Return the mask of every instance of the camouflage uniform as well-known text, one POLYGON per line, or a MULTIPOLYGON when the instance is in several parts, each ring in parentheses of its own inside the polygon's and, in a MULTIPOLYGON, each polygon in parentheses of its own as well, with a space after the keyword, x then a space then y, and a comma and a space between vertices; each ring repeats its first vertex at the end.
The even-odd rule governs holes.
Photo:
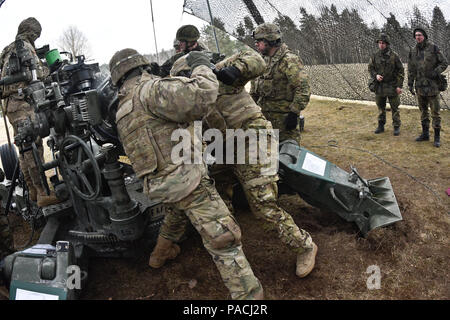
MULTIPOLYGON (((18 94, 18 90, 26 87, 28 83, 18 83, 1 88, 3 98, 6 98, 6 115, 13 128, 15 136, 18 132, 18 128, 23 120, 28 118, 35 119, 35 114, 33 108, 25 101, 23 95, 18 94)), ((35 51, 34 41, 38 38, 41 32, 41 28, 39 22, 33 18, 28 18, 20 24, 16 38, 24 41, 25 48, 33 54, 37 68, 37 75, 39 79, 43 79, 48 75, 48 71, 42 64, 35 51)), ((33 157, 31 152, 26 152, 24 155, 19 157, 20 166, 26 182, 31 194, 36 194, 42 198, 54 202, 54 197, 45 197, 45 192, 41 184, 40 179, 39 171, 33 157)), ((12 53, 16 51, 14 42, 5 48, 0 56, 1 78, 8 76, 9 59, 12 53)), ((36 145, 41 158, 42 163, 44 162, 43 153, 44 155, 42 141, 40 138, 36 141, 36 145)), ((36 199, 31 200, 36 201, 36 199)))
POLYGON ((388 39, 381 36, 379 40, 386 42, 388 46, 383 50, 378 50, 371 58, 369 62, 368 69, 369 73, 375 84, 376 103, 379 111, 378 121, 380 125, 384 126, 386 122, 386 103, 388 98, 392 111, 392 117, 394 129, 401 126, 400 113, 399 107, 400 103, 400 98, 396 90, 398 88, 403 88, 404 74, 404 70, 403 65, 397 53, 394 52, 389 46, 388 39), (376 79, 377 75, 383 76, 383 81, 379 83, 376 79))
POLYGON ((295 140, 300 144, 301 139, 299 125, 293 130, 289 131, 285 130, 284 122, 287 115, 290 111, 300 116, 300 112, 305 109, 310 100, 310 88, 308 78, 300 58, 289 50, 286 44, 282 44, 273 57, 265 56, 264 59, 267 66, 265 71, 261 77, 253 81, 250 93, 253 98, 262 109, 264 116, 271 122, 273 127, 280 130, 280 142, 289 139, 295 140))
MULTIPOLYGON (((135 76, 126 80, 122 86, 119 95, 119 105, 116 117, 117 128, 126 153, 130 160, 136 175, 144 180, 144 190, 153 200, 162 202, 170 206, 159 235, 174 242, 180 240, 184 233, 186 215, 201 236, 205 247, 212 257, 233 299, 251 299, 262 291, 262 287, 252 270, 242 250, 240 229, 218 194, 207 174, 206 166, 202 164, 173 163, 170 155, 176 142, 171 142, 171 135, 175 129, 193 129, 185 124, 200 119, 217 98, 218 83, 212 71, 202 64, 193 70, 191 78, 180 77, 160 79, 144 73, 141 77, 135 76), (182 227, 177 221, 182 221, 182 227)), ((112 63, 114 56, 109 66, 113 69, 112 63)))
POLYGON ((438 83, 438 76, 447 69, 448 63, 444 56, 436 45, 426 39, 425 41, 417 45, 410 50, 408 62, 408 84, 411 89, 415 85, 419 107, 421 114, 421 120, 423 128, 429 128, 430 124, 428 106, 430 106, 432 115, 434 129, 441 129, 440 107, 438 83))
MULTIPOLYGON (((276 168, 270 168, 270 164, 250 164, 248 154, 249 146, 247 143, 245 164, 233 164, 233 170, 243 188, 253 214, 264 221, 266 230, 275 230, 282 241, 296 252, 300 253, 312 248, 312 240, 310 235, 305 231, 298 228, 291 216, 277 205, 278 191, 277 183, 279 179, 276 168)), ((224 130, 224 126, 228 129, 257 130, 273 130, 271 123, 266 120, 259 107, 245 90, 244 86, 249 81, 262 74, 265 64, 261 56, 251 51, 236 54, 216 65, 217 70, 232 66, 240 70, 240 77, 231 86, 220 82, 218 97, 215 110, 211 110, 206 119, 208 127, 224 130)), ((268 144, 266 156, 270 160, 272 152, 270 143, 268 144)))

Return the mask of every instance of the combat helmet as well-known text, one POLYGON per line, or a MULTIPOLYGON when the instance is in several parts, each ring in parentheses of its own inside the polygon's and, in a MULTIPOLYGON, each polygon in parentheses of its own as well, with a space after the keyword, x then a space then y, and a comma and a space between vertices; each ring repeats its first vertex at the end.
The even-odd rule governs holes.
POLYGON ((253 38, 256 40, 262 40, 264 39, 268 41, 275 41, 281 39, 282 35, 280 28, 276 25, 271 23, 266 23, 259 25, 253 32, 253 38))
POLYGON ((389 36, 385 33, 382 33, 377 37, 376 42, 377 43, 379 42, 377 41, 382 41, 389 45, 390 45, 390 40, 389 36))
POLYGON ((417 31, 421 32, 424 35, 425 39, 428 39, 428 36, 424 28, 420 27, 416 27, 413 32, 413 38, 415 38, 415 35, 417 31))
POLYGON ((121 78, 125 76, 129 71, 134 69, 140 66, 150 65, 150 62, 143 56, 133 49, 128 48, 119 51, 114 54, 110 61, 109 66, 111 74, 111 79, 114 85, 117 85, 121 78))
POLYGON ((185 56, 180 57, 173 65, 170 71, 170 75, 171 77, 180 76, 187 76, 191 73, 191 69, 187 62, 187 59, 186 59, 188 55, 183 55, 185 56))
POLYGON ((198 29, 193 25, 184 25, 178 29, 176 36, 177 41, 185 41, 189 42, 196 41, 200 38, 200 33, 198 29))

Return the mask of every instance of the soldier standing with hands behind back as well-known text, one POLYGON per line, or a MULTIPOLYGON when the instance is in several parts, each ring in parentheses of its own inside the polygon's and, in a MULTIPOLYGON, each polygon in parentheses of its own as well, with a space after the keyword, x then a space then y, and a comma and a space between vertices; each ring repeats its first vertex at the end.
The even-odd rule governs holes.
POLYGON ((428 107, 430 106, 433 122, 434 134, 435 132, 434 143, 434 147, 440 147, 440 141, 441 119, 440 115, 439 86, 439 80, 442 72, 444 72, 448 65, 446 59, 437 46, 428 40, 428 36, 424 29, 420 28, 416 28, 413 33, 417 44, 410 50, 408 64, 408 84, 410 92, 415 95, 417 91, 417 98, 421 115, 422 133, 415 141, 429 141, 429 131, 430 123, 428 107))
POLYGON ((378 50, 369 61, 368 70, 371 76, 371 82, 369 85, 370 90, 376 94, 376 102, 379 111, 378 122, 378 126, 374 133, 377 134, 384 132, 384 126, 386 122, 386 103, 388 98, 392 111, 392 117, 395 136, 399 136, 401 123, 399 106, 400 104, 400 98, 399 96, 402 92, 404 77, 404 69, 399 57, 390 47, 390 40, 386 34, 382 34, 377 38, 378 50))

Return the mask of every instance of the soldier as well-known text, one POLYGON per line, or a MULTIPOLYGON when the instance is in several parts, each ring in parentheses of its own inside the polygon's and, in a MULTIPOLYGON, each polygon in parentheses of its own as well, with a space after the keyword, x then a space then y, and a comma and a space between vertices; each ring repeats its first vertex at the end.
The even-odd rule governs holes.
POLYGON ((185 214, 201 236, 205 247, 212 257, 233 299, 263 299, 263 289, 253 272, 243 252, 241 241, 241 230, 218 194, 204 164, 174 163, 171 159, 171 153, 175 143, 170 141, 173 131, 182 128, 193 129, 188 123, 201 119, 211 105, 217 100, 218 83, 209 66, 209 59, 201 52, 193 52, 186 57, 193 74, 190 78, 181 77, 161 79, 144 71, 149 62, 133 49, 125 49, 115 53, 110 62, 112 82, 119 88, 119 103, 116 119, 119 136, 138 178, 144 179, 144 191, 155 200, 165 203, 169 208, 160 231, 157 243, 150 257, 149 266, 156 268, 162 267, 168 259, 173 259, 180 253, 180 247, 174 243, 180 241, 185 231, 185 214), (178 221, 184 221, 181 227, 178 221))
MULTIPOLYGON (((34 119, 35 115, 32 107, 24 100, 24 96, 19 93, 19 89, 25 88, 28 84, 23 82, 21 83, 5 86, 1 88, 2 94, 2 98, 6 99, 6 108, 5 113, 14 130, 14 135, 18 134, 18 128, 25 119, 29 118, 34 119)), ((19 159, 21 169, 23 173, 30 195, 30 200, 37 201, 38 207, 45 207, 59 202, 53 193, 49 197, 41 183, 38 169, 31 152, 25 152, 19 159)), ((44 79, 48 72, 43 66, 35 51, 35 40, 39 38, 42 30, 40 23, 34 18, 30 17, 21 22, 18 29, 16 40, 23 40, 25 48, 31 52, 35 60, 38 78, 44 79)), ((0 56, 1 78, 8 76, 9 68, 9 61, 11 56, 16 50, 15 41, 5 48, 0 56)), ((43 149, 42 140, 39 138, 36 144, 42 163, 43 161, 43 149)))
POLYGON ((310 100, 310 89, 307 75, 304 69, 303 64, 300 58, 289 50, 286 44, 282 43, 282 35, 279 27, 274 24, 265 23, 258 26, 253 33, 253 37, 258 51, 262 54, 267 65, 265 72, 261 77, 252 82, 251 94, 253 98, 262 109, 263 113, 267 119, 272 122, 273 127, 280 130, 280 141, 291 139, 296 141, 300 145, 300 131, 298 121, 301 111, 305 109, 310 100))
POLYGON ((386 103, 388 98, 392 111, 392 116, 394 131, 394 136, 399 136, 401 123, 399 106, 400 104, 400 98, 399 96, 402 92, 404 77, 404 70, 403 65, 398 55, 390 47, 390 40, 386 34, 381 34, 376 40, 379 49, 372 57, 369 62, 368 69, 372 80, 369 87, 376 95, 376 102, 379 111, 378 122, 378 126, 374 133, 377 134, 384 132, 384 126, 386 122, 386 103))
MULTIPOLYGON (((243 188, 253 214, 257 217, 264 220, 267 229, 276 231, 281 241, 297 253, 297 261, 296 274, 303 279, 314 269, 317 247, 313 242, 311 236, 305 231, 298 228, 291 216, 277 205, 278 192, 277 183, 279 179, 276 168, 270 169, 270 163, 249 164, 248 144, 246 150, 246 160, 244 164, 232 164, 233 170, 243 188)), ((216 65, 216 76, 220 79, 219 92, 215 108, 211 109, 205 119, 209 128, 220 129, 223 133, 227 129, 258 130, 272 130, 272 125, 263 115, 260 108, 253 100, 245 88, 246 83, 260 75, 264 72, 265 64, 261 56, 251 51, 245 51, 234 55, 216 65)), ((174 65, 170 75, 175 76, 189 69, 186 59, 182 56, 174 65)), ((272 152, 269 146, 266 152, 266 158, 271 160, 272 152)))
POLYGON ((179 44, 179 50, 175 55, 170 58, 161 66, 159 75, 162 77, 170 76, 170 71, 173 65, 179 58, 192 51, 204 51, 208 49, 198 41, 200 37, 200 33, 198 29, 193 25, 184 25, 177 30, 176 39, 179 44))
POLYGON ((441 121, 440 112, 439 89, 439 80, 442 72, 444 72, 448 65, 446 59, 435 44, 428 40, 427 34, 423 28, 415 28, 413 34, 416 41, 416 46, 410 50, 408 62, 408 84, 410 92, 414 95, 417 93, 418 102, 421 113, 422 134, 415 141, 429 141, 429 131, 430 123, 428 106, 430 106, 433 121, 434 135, 434 147, 440 147, 440 139, 441 121))

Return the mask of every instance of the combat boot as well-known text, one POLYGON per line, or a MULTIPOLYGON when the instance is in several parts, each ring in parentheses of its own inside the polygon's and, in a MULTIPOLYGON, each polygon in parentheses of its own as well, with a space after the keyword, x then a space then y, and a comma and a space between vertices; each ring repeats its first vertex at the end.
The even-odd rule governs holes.
POLYGON ((157 243, 150 257, 149 262, 149 266, 156 269, 161 267, 165 264, 166 260, 172 260, 176 258, 181 251, 179 246, 170 240, 166 239, 161 236, 158 236, 157 243))
POLYGON ((399 136, 400 134, 400 127, 399 126, 395 126, 394 129, 394 134, 393 132, 394 136, 399 136))
POLYGON ((436 128, 435 130, 434 128, 434 135, 435 133, 434 140, 434 146, 438 148, 440 147, 440 128, 436 128))
POLYGON ((421 141, 429 141, 429 126, 427 125, 422 125, 422 134, 420 136, 416 138, 416 141, 420 142, 421 141))
POLYGON ((313 242, 313 248, 305 251, 301 253, 297 256, 297 260, 296 273, 298 277, 303 278, 307 276, 313 269, 315 265, 315 259, 318 249, 317 245, 313 242))
POLYGON ((51 191, 50 195, 46 195, 48 194, 41 188, 36 188, 37 190, 37 206, 43 208, 41 207, 45 207, 57 204, 61 202, 56 196, 53 191, 52 193, 51 191))
POLYGON ((384 122, 383 124, 380 120, 378 123, 378 126, 374 133, 376 134, 380 134, 380 133, 384 132, 384 122))

